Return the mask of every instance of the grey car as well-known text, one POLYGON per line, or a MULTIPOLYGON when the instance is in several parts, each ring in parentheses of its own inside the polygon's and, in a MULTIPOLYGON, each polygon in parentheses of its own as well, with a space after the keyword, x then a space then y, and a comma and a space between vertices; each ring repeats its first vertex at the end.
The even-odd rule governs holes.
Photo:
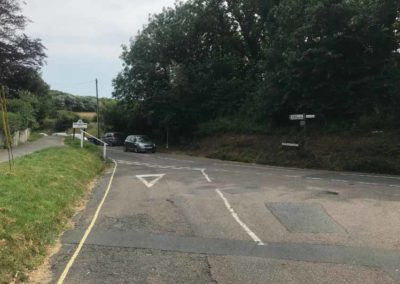
POLYGON ((156 151, 156 146, 154 142, 148 137, 144 135, 130 135, 125 139, 124 146, 124 150, 125 152, 132 151, 139 153, 140 152, 148 152, 155 153, 156 151))
POLYGON ((108 132, 110 133, 105 133, 105 134, 102 138, 102 140, 112 147, 113 146, 122 146, 124 143, 124 137, 122 133, 114 132, 108 132))

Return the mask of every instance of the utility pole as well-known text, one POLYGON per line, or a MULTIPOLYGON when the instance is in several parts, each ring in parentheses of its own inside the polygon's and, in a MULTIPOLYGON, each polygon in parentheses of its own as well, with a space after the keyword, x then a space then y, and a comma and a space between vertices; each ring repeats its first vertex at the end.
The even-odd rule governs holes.
POLYGON ((100 139, 100 135, 99 118, 99 105, 98 88, 98 80, 96 77, 95 81, 96 85, 96 93, 97 105, 96 109, 97 125, 97 138, 100 139))

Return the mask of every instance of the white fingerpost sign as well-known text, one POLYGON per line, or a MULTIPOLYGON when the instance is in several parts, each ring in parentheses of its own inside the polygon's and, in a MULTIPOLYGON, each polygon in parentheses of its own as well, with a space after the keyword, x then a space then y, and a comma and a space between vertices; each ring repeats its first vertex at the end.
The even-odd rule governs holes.
POLYGON ((73 128, 76 129, 87 129, 87 125, 88 127, 87 123, 84 123, 80 118, 78 121, 73 123, 73 128))
POLYGON ((289 116, 290 120, 304 120, 304 114, 293 114, 289 116))

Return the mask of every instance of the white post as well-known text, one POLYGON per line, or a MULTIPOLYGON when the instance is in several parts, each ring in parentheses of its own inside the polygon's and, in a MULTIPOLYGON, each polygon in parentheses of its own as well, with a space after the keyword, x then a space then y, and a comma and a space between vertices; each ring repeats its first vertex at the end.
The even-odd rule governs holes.
POLYGON ((106 145, 108 145, 104 143, 103 152, 103 157, 105 161, 106 159, 106 145))
POLYGON ((83 131, 81 128, 81 148, 83 148, 83 136, 84 138, 83 134, 83 131))

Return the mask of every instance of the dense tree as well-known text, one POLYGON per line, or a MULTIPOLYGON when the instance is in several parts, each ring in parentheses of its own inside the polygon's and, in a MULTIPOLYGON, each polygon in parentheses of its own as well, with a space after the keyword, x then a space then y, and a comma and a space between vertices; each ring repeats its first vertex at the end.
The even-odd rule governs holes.
POLYGON ((383 121, 398 114, 400 86, 399 53, 399 3, 395 0, 267 0, 190 0, 151 17, 148 25, 123 49, 122 57, 124 68, 114 81, 114 97, 129 107, 139 106, 142 119, 154 129, 164 129, 171 126, 179 135, 188 135, 197 130, 199 125, 213 121, 237 121, 241 126, 245 120, 250 124, 269 125, 280 125, 287 120, 289 114, 295 112, 314 112, 326 123, 344 121, 349 124, 354 124, 366 117, 374 117, 383 121))
POLYGON ((28 20, 25 16, 21 14, 21 10, 20 1, 16 0, 0 0, 0 83, 9 87, 11 92, 15 94, 14 90, 19 89, 27 89, 31 91, 37 91, 47 87, 38 74, 39 69, 43 65, 45 56, 44 47, 39 39, 34 39, 30 38, 23 32, 28 20))

